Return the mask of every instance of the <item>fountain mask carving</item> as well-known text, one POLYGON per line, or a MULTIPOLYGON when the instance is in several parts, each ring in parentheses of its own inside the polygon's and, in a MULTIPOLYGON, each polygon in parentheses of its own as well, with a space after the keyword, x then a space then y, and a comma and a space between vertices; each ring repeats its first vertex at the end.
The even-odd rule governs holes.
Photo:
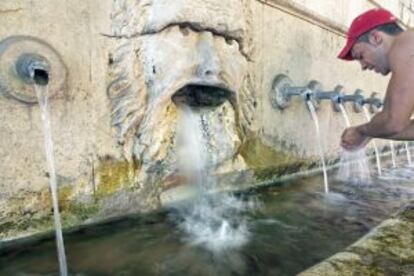
MULTIPOLYGON (((235 160, 242 139, 240 130, 252 120, 252 92, 249 86, 248 61, 242 36, 245 29, 244 13, 235 15, 233 8, 218 1, 199 1, 198 5, 188 1, 140 1, 137 5, 117 7, 124 11, 133 11, 139 18, 129 18, 129 23, 121 24, 122 11, 114 20, 114 34, 119 35, 118 46, 113 55, 110 76, 112 81, 108 88, 112 111, 112 124, 116 128, 119 143, 123 145, 125 156, 131 159, 136 158, 142 166, 141 174, 146 181, 158 173, 158 177, 173 173, 175 169, 173 165, 176 161, 176 133, 179 119, 183 114, 180 105, 190 106, 198 116, 203 117, 211 135, 208 146, 213 153, 217 166, 235 160), (169 6, 163 14, 159 8, 169 6), (189 9, 185 2, 194 8, 189 9), (239 97, 243 98, 242 104, 239 97), (218 9, 220 14, 216 15, 218 9)), ((234 1, 238 6, 240 11, 245 9, 242 1, 234 1)))

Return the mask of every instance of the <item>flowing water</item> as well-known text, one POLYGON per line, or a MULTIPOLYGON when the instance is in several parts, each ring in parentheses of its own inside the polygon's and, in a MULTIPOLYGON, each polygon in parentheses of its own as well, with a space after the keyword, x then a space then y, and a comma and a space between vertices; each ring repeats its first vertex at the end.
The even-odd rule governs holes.
MULTIPOLYGON (((356 183, 364 183, 369 182, 371 177, 370 173, 369 164, 364 148, 354 151, 343 151, 341 154, 340 165, 337 176, 337 179, 341 181, 346 181, 356 183)), ((349 118, 343 104, 339 104, 340 110, 343 116, 347 127, 351 126, 349 118)))
POLYGON ((254 202, 240 200, 232 194, 227 192, 217 193, 217 181, 214 176, 216 158, 209 149, 210 145, 210 128, 203 112, 199 111, 183 106, 183 115, 178 127, 178 152, 179 166, 178 171, 191 181, 190 185, 195 185, 196 193, 195 201, 187 202, 175 207, 171 217, 175 221, 179 221, 179 226, 187 235, 184 239, 191 245, 202 246, 214 252, 219 252, 240 247, 247 243, 250 235, 249 226, 248 222, 245 218, 246 213, 253 211, 255 207, 254 202))
POLYGON ((59 209, 58 201, 57 188, 56 174, 54 158, 54 154, 53 143, 50 119, 49 112, 48 97, 48 86, 43 86, 35 85, 35 90, 39 103, 43 125, 44 142, 47 162, 47 167, 49 175, 49 182, 52 199, 54 220, 56 241, 58 252, 58 256, 60 272, 61 275, 66 276, 67 274, 67 268, 64 244, 63 239, 59 209))
POLYGON ((306 101, 307 104, 312 117, 312 119, 315 125, 317 143, 322 165, 324 181, 324 189, 325 193, 329 193, 329 189, 327 173, 323 147, 320 132, 319 122, 314 105, 311 101, 306 101))
POLYGON ((339 171, 338 169, 337 179, 341 181, 349 182, 354 183, 366 183, 370 182, 371 178, 370 168, 368 160, 365 153, 365 149, 361 149, 356 151, 343 151, 341 155, 340 164, 339 171))
POLYGON ((395 150, 394 141, 391 141, 389 142, 391 154, 392 163, 392 167, 395 168, 397 167, 396 162, 396 157, 395 150))
MULTIPOLYGON (((208 140, 209 132, 202 113, 186 110, 179 128, 188 135, 178 135, 182 140, 179 144, 188 146, 179 147, 178 155, 187 158, 178 163, 180 172, 186 175, 196 187, 198 193, 193 201, 186 202, 170 210, 145 216, 129 216, 109 222, 75 228, 65 234, 70 275, 206 275, 294 275, 339 251, 343 250, 386 218, 404 203, 414 198, 414 187, 410 179, 359 181, 358 185, 351 181, 332 181, 330 194, 328 189, 327 176, 316 114, 312 104, 308 103, 315 125, 324 172, 323 177, 317 176, 293 180, 274 186, 239 194, 229 193, 217 193, 215 188, 218 184, 211 171, 216 163, 210 153, 208 140), (318 191, 322 181, 325 185, 325 194, 318 191)), ((0 275, 55 275, 62 269, 55 259, 55 249, 52 235, 45 235, 38 239, 29 239, 18 242, 4 242, 0 244, 0 275)), ((51 177, 51 185, 54 201, 57 205, 55 177, 51 177)), ((59 221, 56 228, 62 238, 59 221)), ((53 148, 48 145, 49 152, 53 154, 53 148)), ((57 207, 55 219, 59 219, 57 207)), ((50 175, 55 174, 51 168, 50 175)))
POLYGON ((405 146, 407 159, 408 166, 411 166, 412 165, 411 154, 409 146, 409 143, 407 142, 405 142, 405 146))
POLYGON ((347 128, 351 126, 351 124, 349 118, 345 109, 342 103, 340 103, 339 106, 340 110, 345 122, 347 128))
MULTIPOLYGON (((380 156, 379 152, 378 147, 375 140, 372 140, 373 145, 375 153, 376 160, 377 170, 378 175, 381 176, 382 174, 381 163, 380 156)), ((371 119, 370 115, 367 108, 364 105, 363 107, 363 111, 367 121, 369 122, 371 119)))
MULTIPOLYGON (((213 251, 203 245, 188 243, 188 233, 176 225, 178 221, 171 220, 170 212, 150 214, 144 217, 130 216, 110 222, 82 227, 65 234, 66 247, 70 274, 86 276, 105 275, 195 275, 199 276, 216 275, 228 276, 233 275, 295 275, 301 271, 344 249, 392 214, 403 203, 414 197, 414 186, 410 180, 389 182, 376 178, 375 184, 356 185, 332 180, 330 184, 331 194, 342 195, 338 197, 326 197, 319 189, 323 180, 322 175, 289 181, 280 185, 235 196, 237 200, 247 202, 253 198, 258 198, 262 204, 260 209, 245 216, 249 223, 250 239, 242 247, 234 247, 219 251, 213 251)), ((55 257, 55 250, 52 236, 45 236, 40 239, 18 245, 2 246, 0 252, 0 275, 56 275, 59 270, 55 257)))

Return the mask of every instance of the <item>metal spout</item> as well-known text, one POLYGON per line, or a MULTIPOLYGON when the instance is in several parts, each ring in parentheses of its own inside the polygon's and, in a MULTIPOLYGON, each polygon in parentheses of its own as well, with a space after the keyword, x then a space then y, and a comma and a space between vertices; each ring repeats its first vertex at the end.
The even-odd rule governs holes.
POLYGON ((351 102, 353 103, 353 107, 355 112, 360 113, 362 110, 363 105, 364 101, 364 98, 362 94, 362 90, 358 89, 353 93, 355 94, 348 95, 350 94, 346 95, 344 94, 340 99, 342 103, 351 102))
POLYGON ((277 108, 282 109, 286 108, 290 104, 292 97, 298 96, 302 98, 307 101, 312 99, 312 91, 309 86, 305 87, 293 87, 291 79, 285 75, 281 74, 276 76, 273 82, 272 87, 271 100, 273 107, 277 108))
POLYGON ((17 60, 15 64, 15 68, 18 76, 25 82, 29 84, 35 84, 44 86, 48 84, 49 80, 49 76, 50 66, 47 60, 43 57, 39 55, 35 54, 22 54, 17 60))
POLYGON ((333 91, 318 91, 314 92, 313 96, 318 103, 319 103, 324 100, 328 100, 331 101, 334 111, 339 112, 340 110, 340 104, 342 104, 342 98, 344 95, 343 91, 342 93, 343 87, 339 85, 335 87, 333 91))
POLYGON ((374 92, 373 92, 370 97, 365 99, 363 103, 364 105, 367 104, 369 105, 369 109, 371 113, 375 113, 379 111, 378 110, 382 108, 383 104, 383 101, 377 97, 378 93, 374 92))

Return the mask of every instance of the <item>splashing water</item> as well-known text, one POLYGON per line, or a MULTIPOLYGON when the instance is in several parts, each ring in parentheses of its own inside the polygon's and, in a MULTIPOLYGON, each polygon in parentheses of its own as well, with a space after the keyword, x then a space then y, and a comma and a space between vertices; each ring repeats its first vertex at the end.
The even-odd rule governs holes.
MULTIPOLYGON (((354 183, 360 183, 370 181, 369 165, 368 161, 366 157, 365 149, 363 148, 359 150, 354 152, 346 151, 342 151, 341 156, 340 165, 337 176, 337 179, 341 181, 350 181, 354 183)), ((339 104, 340 110, 344 118, 345 124, 346 122, 346 127, 350 127, 351 125, 349 118, 343 104, 339 104)))
MULTIPOLYGON (((354 152, 347 151, 343 151, 341 155, 340 166, 337 176, 337 179, 341 181, 350 181, 354 183, 361 183, 366 182, 370 180, 369 164, 365 152, 363 148, 354 152)), ((350 121, 343 104, 339 104, 340 109, 347 127, 351 127, 350 121)))
MULTIPOLYGON (((375 153, 377 168, 377 172, 380 177, 382 175, 381 162, 378 147, 375 141, 375 140, 372 141, 374 148, 375 153)), ((369 114, 368 110, 364 105, 363 107, 363 111, 367 121, 369 122, 371 119, 370 115, 369 114)))
POLYGON ((52 136, 50 121, 48 102, 48 86, 41 86, 35 85, 35 91, 38 99, 41 112, 41 116, 43 124, 43 130, 47 163, 47 167, 49 174, 49 183, 52 196, 52 200, 53 208, 55 231, 58 254, 60 273, 63 276, 67 276, 67 268, 64 244, 59 210, 57 190, 56 172, 55 168, 53 143, 52 136))
POLYGON ((250 235, 248 224, 245 214, 253 210, 258 206, 252 201, 244 201, 236 197, 230 193, 222 192, 217 192, 217 181, 213 175, 215 162, 214 157, 209 149, 209 131, 208 122, 203 113, 195 111, 188 107, 182 106, 183 114, 178 128, 177 141, 179 164, 179 170, 189 178, 196 186, 198 194, 193 202, 187 203, 177 207, 178 215, 178 219, 182 222, 178 225, 188 236, 184 239, 192 245, 204 247, 214 252, 241 247, 248 242, 250 235))
POLYGON ((371 178, 368 159, 366 157, 365 151, 363 149, 355 151, 343 151, 341 155, 340 165, 337 176, 338 180, 346 182, 351 182, 356 184, 369 183, 371 178))
POLYGON ((320 130, 319 123, 315 108, 312 102, 310 101, 306 101, 307 104, 314 122, 316 131, 316 140, 317 138, 318 149, 320 156, 323 169, 324 185, 324 189, 325 193, 329 193, 329 188, 327 174, 326 166, 323 149, 322 143, 320 135, 320 130))

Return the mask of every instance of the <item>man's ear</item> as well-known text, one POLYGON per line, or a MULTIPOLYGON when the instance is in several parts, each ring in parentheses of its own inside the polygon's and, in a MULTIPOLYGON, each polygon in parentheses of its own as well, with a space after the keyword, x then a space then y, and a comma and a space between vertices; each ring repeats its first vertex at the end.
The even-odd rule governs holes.
POLYGON ((382 43, 383 39, 383 33, 377 30, 372 30, 369 34, 368 39, 369 43, 376 46, 382 43))

